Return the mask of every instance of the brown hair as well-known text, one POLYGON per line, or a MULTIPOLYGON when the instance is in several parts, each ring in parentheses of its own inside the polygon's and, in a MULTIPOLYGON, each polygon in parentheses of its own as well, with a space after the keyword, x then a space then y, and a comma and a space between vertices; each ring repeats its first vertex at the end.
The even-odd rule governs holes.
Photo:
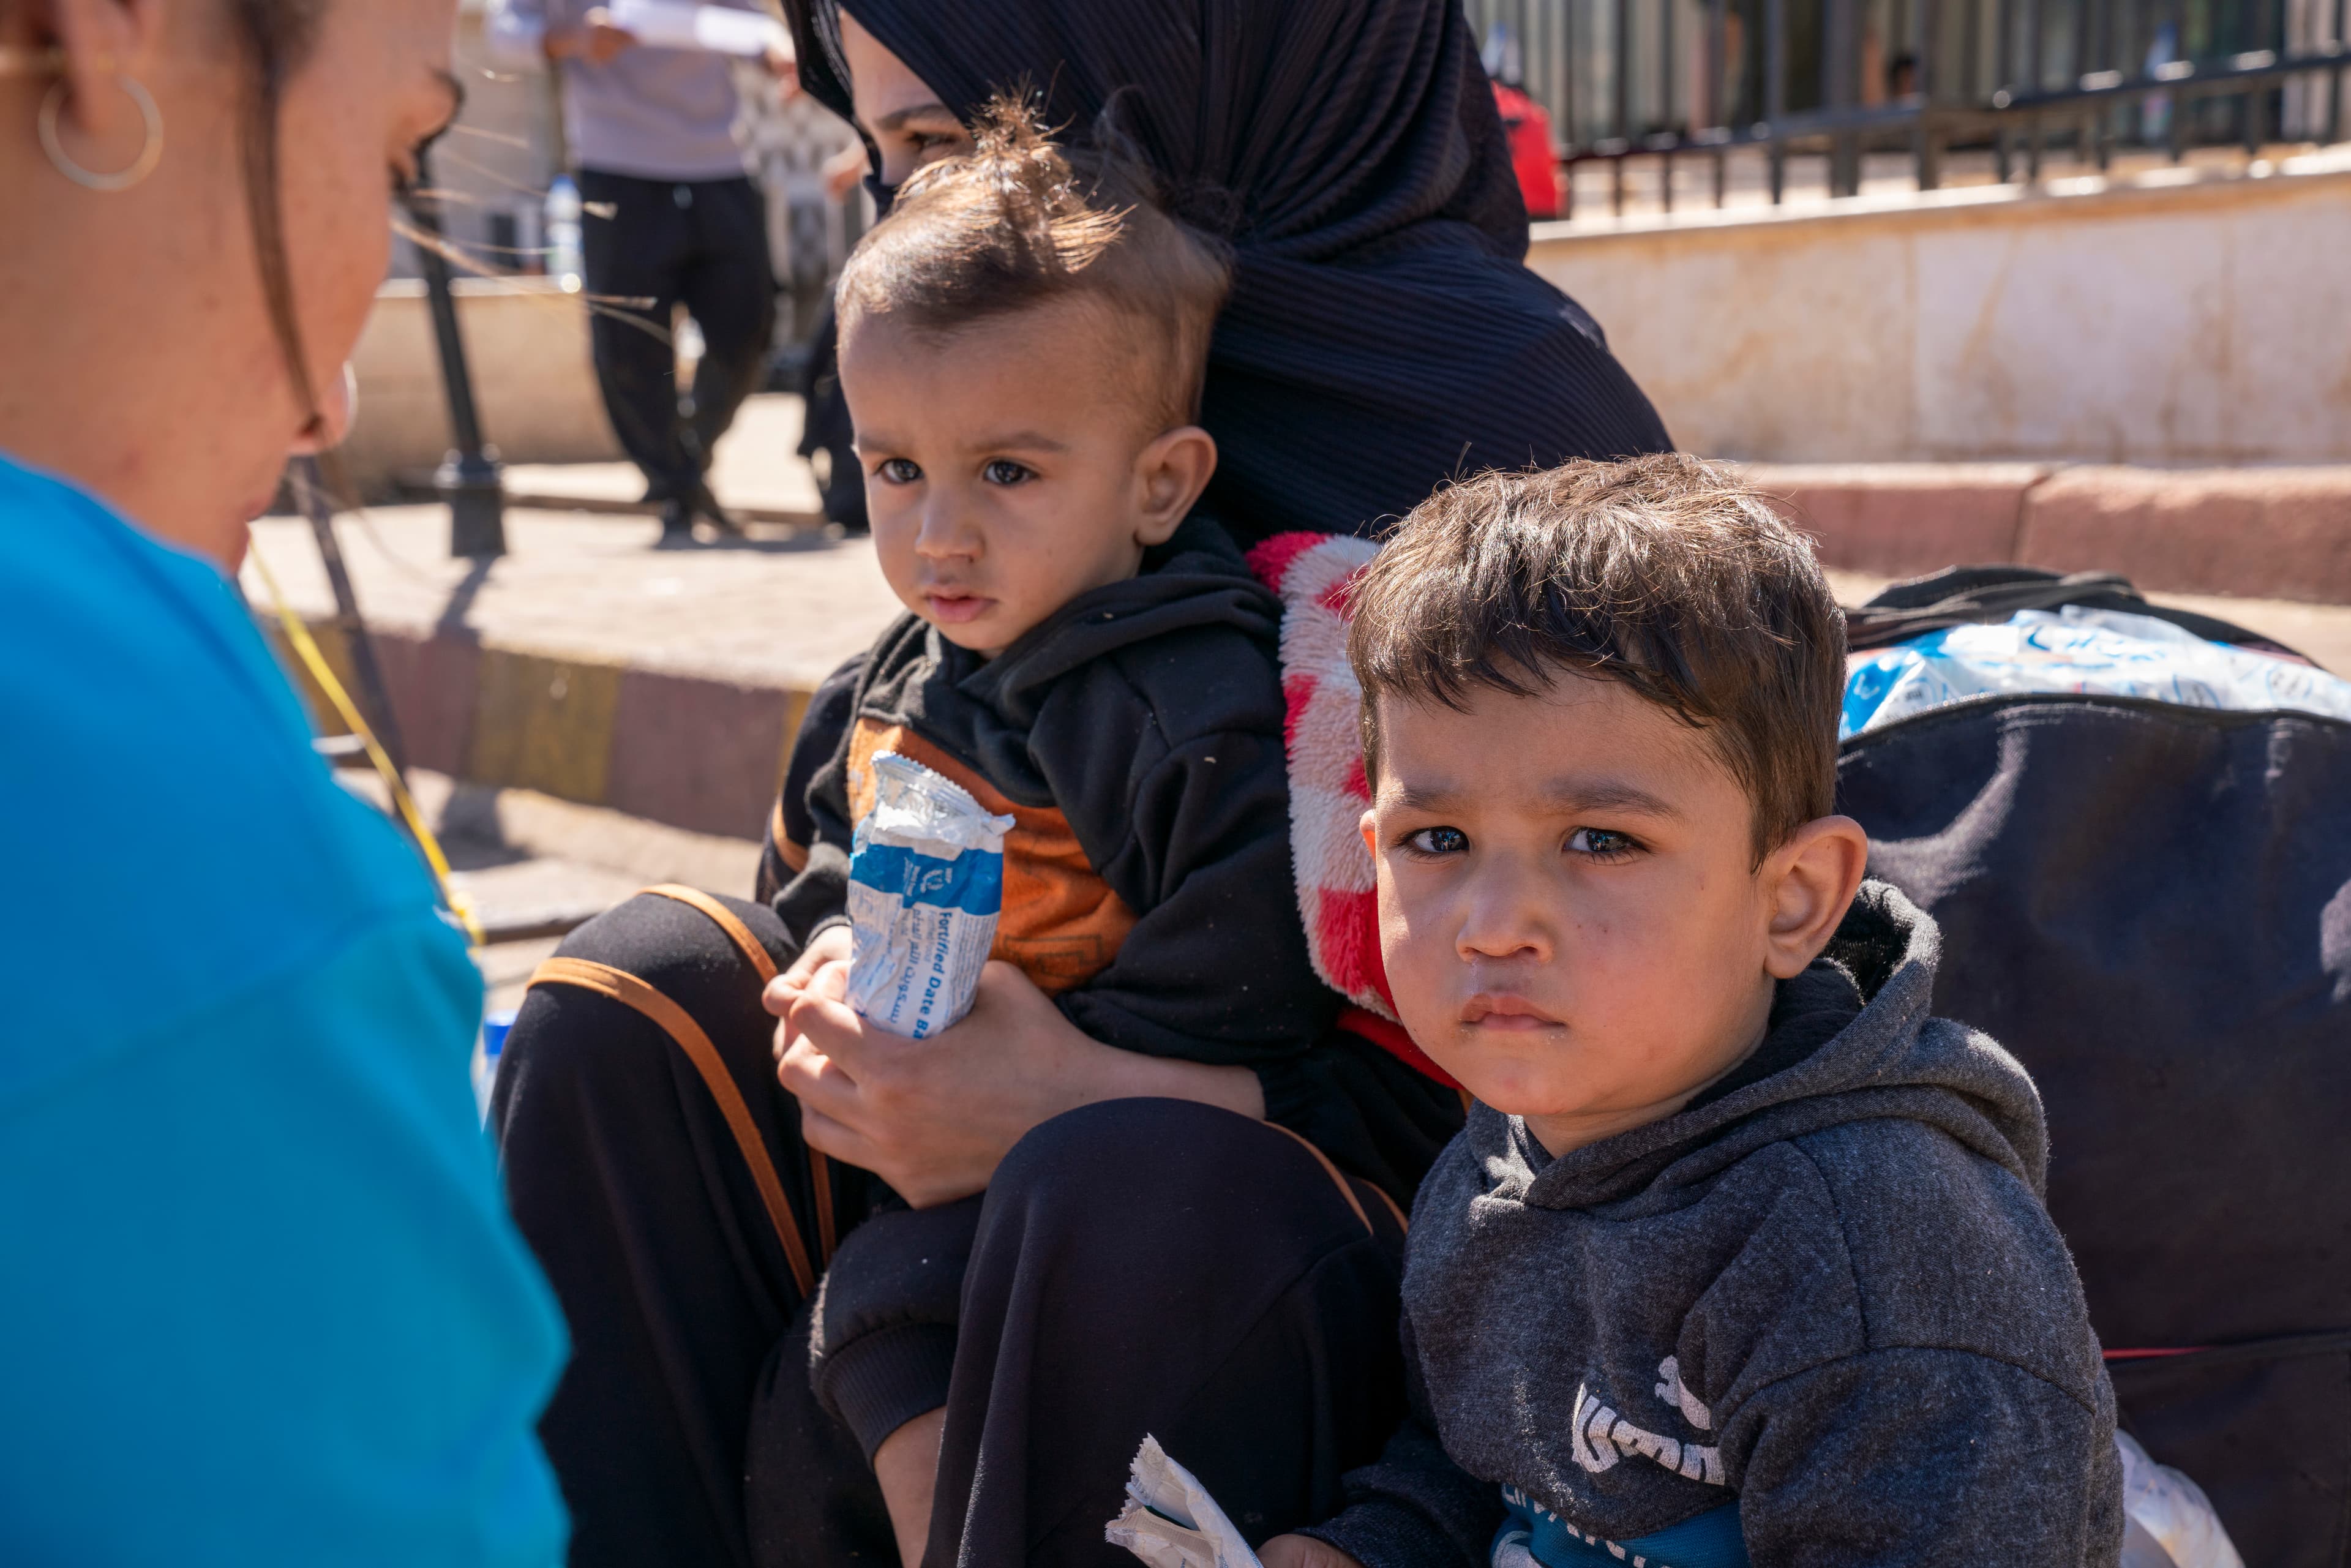
POLYGON ((1220 243, 1167 215, 1147 171, 1110 123, 1098 127, 1092 147, 1067 152, 1045 134, 1024 99, 1000 95, 984 109, 975 128, 975 151, 924 167, 900 187, 890 213, 860 244, 839 279, 838 306, 844 330, 859 315, 891 316, 925 335, 944 336, 972 324, 1073 298, 1107 307, 1123 342, 1139 350, 1151 411, 1169 426, 1196 420, 1212 328, 1230 287, 1230 257, 1220 243))
MULTIPOLYGON (((314 415, 319 412, 302 350, 284 237, 278 173, 278 117, 285 84, 308 57, 329 0, 223 0, 247 68, 239 129, 241 159, 248 216, 270 320, 299 402, 314 415)), ((12 8, 0 5, 0 18, 12 8)))
POLYGON ((248 68, 240 135, 246 201, 266 305, 299 406, 313 418, 320 412, 304 353, 284 232, 280 177, 279 115, 285 87, 312 50, 329 0, 228 0, 248 68))
POLYGON ((1362 727, 1367 774, 1376 779, 1380 747, 1377 699, 1384 695, 1460 707, 1473 685, 1535 695, 1560 672, 1618 681, 1707 736, 1753 805, 1756 863, 1802 824, 1834 810, 1834 767, 1845 651, 1844 621, 1809 544, 1728 468, 1674 453, 1614 463, 1575 461, 1545 472, 1492 473, 1441 490, 1404 518, 1353 590, 1349 656, 1363 692, 1362 727))

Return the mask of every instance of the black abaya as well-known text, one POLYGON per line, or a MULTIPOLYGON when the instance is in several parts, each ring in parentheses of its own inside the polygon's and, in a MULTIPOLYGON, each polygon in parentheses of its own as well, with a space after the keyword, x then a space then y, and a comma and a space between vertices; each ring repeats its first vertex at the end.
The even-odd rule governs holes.
MULTIPOLYGON (((1176 210, 1234 243, 1237 283, 1213 343, 1203 417, 1222 454, 1207 504, 1246 544, 1289 528, 1362 534, 1414 506, 1444 480, 1481 471, 1663 450, 1671 444, 1660 420, 1581 308, 1524 267, 1528 223, 1490 89, 1457 0, 856 0, 848 8, 949 106, 966 118, 997 90, 1041 83, 1050 124, 1090 128, 1115 95, 1118 122, 1161 173, 1176 210)), ((851 102, 838 41, 837 0, 793 0, 804 83, 845 117, 851 102)))
POLYGON ((739 936, 678 898, 646 893, 609 911, 565 940, 561 962, 621 977, 676 1007, 668 1023, 576 981, 534 985, 508 1039, 492 1108, 514 1214, 564 1305, 574 1354, 540 1428, 573 1516, 572 1568, 884 1568, 897 1551, 859 1432, 811 1384, 811 1326, 837 1336, 855 1305, 810 1293, 839 1238, 837 1267, 879 1229, 917 1224, 962 1258, 960 1286, 898 1328, 899 1350, 921 1354, 934 1327, 948 1341, 952 1383, 878 1424, 885 1429, 944 1399, 946 1414, 928 1568, 1113 1568, 1134 1560, 1102 1540, 1142 1436, 1155 1433, 1215 1490, 1254 1540, 1326 1517, 1339 1505, 1338 1477, 1374 1456, 1403 1411, 1403 1370, 1396 1333, 1403 1218, 1371 1183, 1343 1176, 1298 1135, 1222 1111, 1165 1099, 1112 1101, 1048 1121, 1013 1148, 981 1199, 912 1214, 867 1172, 809 1160, 795 1103, 778 1087, 751 943, 774 968, 792 957, 790 939, 766 904, 719 900, 739 936), (734 1128, 684 1041, 705 1043, 746 1117, 734 1128), (778 1186, 772 1211, 742 1150, 747 1136, 778 1186))

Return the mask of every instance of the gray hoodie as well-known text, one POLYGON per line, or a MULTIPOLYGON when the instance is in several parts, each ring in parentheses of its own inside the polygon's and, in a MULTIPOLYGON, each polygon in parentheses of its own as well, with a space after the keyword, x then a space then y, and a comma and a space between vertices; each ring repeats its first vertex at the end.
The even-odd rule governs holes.
POLYGON ((1928 1013, 1939 938, 1934 923, 1891 887, 1866 883, 1822 963, 1782 988, 1765 1043, 1743 1068, 1676 1115, 1552 1160, 1519 1120, 1479 1105, 1426 1178, 1415 1207, 1404 1295, 1416 1416, 1378 1462, 1346 1478, 1347 1510, 1314 1533, 1374 1568, 1486 1563, 1508 1498, 1544 1561, 1615 1561, 1684 1568, 1750 1560, 1758 1568, 1820 1564, 2114 1565, 2123 1524, 2112 1396, 2068 1251, 2040 1202, 2048 1150, 2040 1099, 2021 1065, 1988 1038, 1928 1013))

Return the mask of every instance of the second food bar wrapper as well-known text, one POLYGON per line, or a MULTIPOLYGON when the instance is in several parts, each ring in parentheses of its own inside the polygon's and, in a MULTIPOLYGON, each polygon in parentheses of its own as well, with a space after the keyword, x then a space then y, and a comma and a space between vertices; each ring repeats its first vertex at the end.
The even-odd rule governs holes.
POLYGON ((967 791, 935 771, 895 752, 874 756, 876 803, 855 827, 848 895, 853 938, 849 999, 857 1011, 884 1030, 910 1039, 925 1039, 961 1019, 972 1006, 981 967, 989 955, 1002 903, 1004 836, 1014 819, 987 813, 967 791))
POLYGON ((1259 1561, 1210 1495, 1190 1473, 1166 1455, 1154 1437, 1146 1436, 1133 1464, 1124 1509, 1106 1526, 1105 1538, 1112 1544, 1124 1547, 1153 1568, 1261 1568, 1259 1561))

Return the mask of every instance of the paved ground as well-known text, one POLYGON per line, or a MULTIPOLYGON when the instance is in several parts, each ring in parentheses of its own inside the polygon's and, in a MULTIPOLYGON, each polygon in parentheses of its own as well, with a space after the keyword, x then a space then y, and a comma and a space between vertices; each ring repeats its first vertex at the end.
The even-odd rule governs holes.
MULTIPOLYGON (((811 525, 820 523, 819 490, 812 471, 796 454, 801 430, 801 399, 791 395, 762 395, 748 400, 715 454, 711 487, 723 504, 743 517, 811 525)), ((517 465, 506 469, 507 495, 598 507, 640 507, 644 486, 643 475, 631 463, 517 465)))
MULTIPOLYGON (((669 551, 652 549, 658 528, 647 519, 520 510, 508 515, 509 556, 484 566, 446 558, 446 516, 437 506, 375 508, 345 520, 340 536, 361 603, 373 625, 421 632, 461 627, 487 643, 674 674, 794 687, 815 681, 874 636, 899 612, 864 540, 761 528, 768 537, 669 551)), ((2351 607, 2161 593, 2152 597, 2234 620, 2303 651, 2328 668, 2351 674, 2351 607)), ((275 517, 256 526, 256 541, 298 610, 316 614, 329 607, 326 580, 302 523, 275 517)), ((1859 603, 1889 580, 1839 571, 1832 574, 1844 601, 1859 603)), ((261 603, 259 578, 248 566, 246 591, 261 603)))
MULTIPOLYGON (((748 522, 749 538, 725 538, 705 528, 695 549, 659 549, 655 517, 516 505, 506 515, 507 555, 484 563, 449 557, 447 512, 434 504, 372 507, 346 515, 338 529, 360 604, 371 625, 420 636, 455 633, 492 645, 673 674, 779 686, 814 682, 884 626, 899 609, 872 562, 870 544, 820 527, 748 522)), ((714 486, 722 503, 743 511, 813 517, 818 493, 808 463, 797 455, 800 400, 789 394, 753 397, 718 451, 714 486)), ((509 494, 596 507, 635 506, 643 480, 628 464, 517 466, 507 471, 509 494)), ((255 525, 255 543, 298 610, 312 617, 332 610, 331 592, 304 521, 271 517, 255 525)), ((258 571, 248 564, 244 588, 256 606, 267 602, 258 571)))
MULTIPOLYGON (((411 774, 411 789, 452 863, 455 881, 470 899, 493 941, 475 954, 488 983, 492 1010, 517 1005, 528 975, 568 931, 644 886, 673 882, 737 897, 751 894, 760 847, 754 841, 696 833, 520 789, 496 789, 454 782, 443 774, 419 769, 411 774)), ((371 769, 346 768, 339 776, 348 788, 381 807, 384 793, 371 769)))
MULTIPOLYGON (((717 453, 714 486, 723 502, 750 516, 799 518, 799 524, 750 522, 748 539, 710 536, 694 549, 655 550, 658 529, 651 517, 526 506, 507 514, 508 556, 485 565, 448 559, 446 514, 437 505, 378 507, 347 517, 340 532, 362 605, 371 623, 420 635, 457 632, 487 644, 684 675, 802 689, 870 639, 899 609, 873 564, 870 544, 813 524, 818 492, 809 464, 797 455, 802 407, 798 396, 776 393, 751 398, 717 453)), ((2351 609, 2263 600, 2215 601, 2212 612, 2246 623, 2351 674, 2351 609)), ((510 494, 601 508, 635 505, 643 478, 627 464, 519 466, 507 471, 510 494)), ((329 590, 302 522, 274 517, 256 526, 256 541, 298 609, 314 615, 329 608, 329 590)), ((1865 597, 1882 580, 1854 574, 1849 597, 1865 597)), ((246 591, 260 601, 260 584, 249 568, 246 591)), ((1765 471, 1782 482, 1804 471, 1765 471)), ((2189 596, 2161 594, 2169 602, 2199 603, 2189 596)))
MULTIPOLYGON (((653 821, 741 841, 761 832, 810 689, 899 613, 867 543, 826 528, 760 522, 747 539, 709 538, 691 548, 661 550, 653 517, 520 507, 507 514, 509 554, 490 562, 450 559, 444 511, 427 506, 378 508, 344 518, 339 532, 413 766, 612 810, 615 821, 653 821)), ((1764 476, 1795 498, 1832 559, 1877 573, 1914 572, 1954 559, 1995 559, 2047 534, 2062 566, 2119 567, 2142 583, 2235 581, 2247 591, 2351 599, 2351 549, 2345 546, 2351 470, 2168 476, 2106 469, 2010 475, 1991 465, 1891 469, 1770 469, 1764 476), (2085 494, 2028 512, 2023 497, 2069 497, 2085 494)), ((813 499, 813 481, 796 452, 797 399, 757 398, 721 457, 722 499, 764 498, 777 516, 813 499)), ((2157 594, 2236 621, 2351 674, 2351 605, 2157 594)), ((316 619, 331 602, 306 523, 273 517, 256 527, 256 559, 268 560, 297 608, 316 619)), ((634 479, 593 465, 583 470, 517 471, 517 482, 624 507, 634 479)), ((504 862, 477 868, 515 907, 561 904, 552 873, 504 862)), ((1848 603, 1875 593, 1885 576, 1834 573, 1848 603)), ((329 629, 320 639, 348 678, 350 657, 329 629)), ((246 593, 266 602, 256 567, 247 567, 246 593)))
MULTIPOLYGON (((773 685, 803 686, 871 639, 899 610, 873 563, 870 544, 816 526, 751 522, 749 539, 705 538, 695 549, 654 550, 659 530, 651 517, 519 507, 507 514, 508 556, 485 566, 448 558, 446 514, 435 505, 378 507, 347 517, 340 533, 362 605, 372 624, 424 634, 458 630, 493 644, 659 671, 773 685)), ((718 451, 714 486, 723 502, 754 515, 812 517, 818 493, 808 463, 797 455, 801 400, 777 393, 752 398, 718 451)), ((2351 610, 2272 600, 2210 600, 2211 612, 2246 622, 2337 670, 2351 674, 2351 610)), ((598 507, 634 506, 643 479, 630 464, 518 466, 507 471, 510 493, 598 507)), ((302 522, 274 517, 256 526, 256 541, 298 609, 314 615, 329 608, 329 590, 302 522)), ((1850 601, 1867 596, 1886 580, 1839 573, 1850 601)), ((2208 608, 2207 600, 2163 593, 2158 599, 2208 608)), ((246 591, 260 601, 260 582, 248 568, 246 591)))
MULTIPOLYGON (((658 525, 652 519, 539 510, 511 510, 507 517, 507 556, 482 563, 448 558, 446 511, 437 505, 371 508, 345 517, 339 533, 360 601, 371 625, 422 635, 460 633, 487 644, 667 673, 765 685, 812 683, 878 632, 899 612, 865 541, 753 526, 761 538, 705 543, 688 549, 657 550, 658 525)), ((329 612, 332 599, 305 523, 271 517, 255 526, 256 544, 298 611, 314 615, 329 612)), ((266 602, 257 572, 248 564, 245 588, 256 605, 266 602)))

